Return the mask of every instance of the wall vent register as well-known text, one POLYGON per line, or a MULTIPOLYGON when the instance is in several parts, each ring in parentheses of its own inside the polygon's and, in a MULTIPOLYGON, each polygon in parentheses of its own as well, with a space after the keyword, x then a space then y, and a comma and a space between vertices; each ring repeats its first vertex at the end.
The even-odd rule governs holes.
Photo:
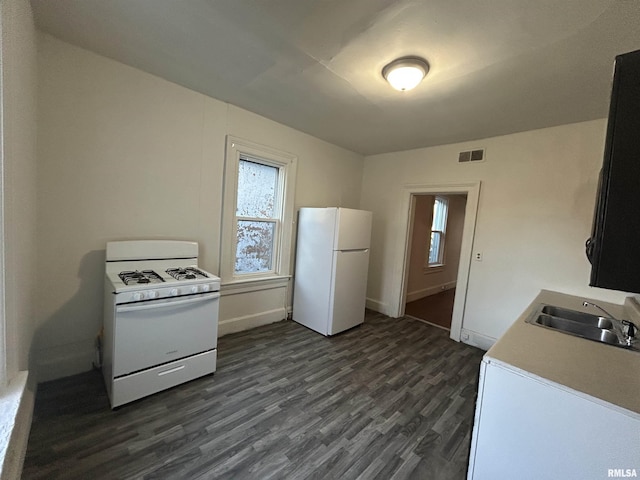
POLYGON ((483 161, 484 157, 485 149, 473 149, 475 150, 464 151, 459 153, 458 163, 463 163, 470 162, 483 161))

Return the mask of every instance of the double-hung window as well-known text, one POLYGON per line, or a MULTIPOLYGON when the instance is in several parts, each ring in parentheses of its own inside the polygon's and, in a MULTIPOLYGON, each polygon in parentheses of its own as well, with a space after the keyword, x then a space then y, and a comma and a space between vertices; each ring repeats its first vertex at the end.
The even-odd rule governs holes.
POLYGON ((433 267, 442 266, 444 263, 444 257, 445 239, 447 219, 448 209, 448 200, 444 197, 436 196, 434 200, 430 240, 427 253, 427 267, 433 267))
POLYGON ((281 228, 282 192, 280 187, 282 174, 281 168, 251 157, 241 154, 238 163, 238 180, 235 217, 236 239, 234 275, 238 275, 268 272, 273 272, 275 259, 277 260, 276 246, 281 228))
POLYGON ((225 165, 225 177, 224 210, 221 271, 223 282, 266 279, 285 276, 289 274, 294 185, 295 185, 295 156, 233 137, 228 137, 225 165))

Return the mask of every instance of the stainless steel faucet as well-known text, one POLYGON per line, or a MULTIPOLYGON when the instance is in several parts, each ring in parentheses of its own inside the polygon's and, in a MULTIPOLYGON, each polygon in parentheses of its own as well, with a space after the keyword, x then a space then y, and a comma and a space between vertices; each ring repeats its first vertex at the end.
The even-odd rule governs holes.
POLYGON ((583 306, 588 307, 590 306, 598 309, 606 315, 611 318, 618 321, 622 321, 616 318, 616 317, 600 306, 594 303, 586 301, 583 301, 583 306))
POLYGON ((612 319, 621 324, 621 329, 626 338, 627 344, 631 344, 631 340, 635 337, 636 332, 636 328, 635 324, 627 320, 621 320, 617 318, 602 307, 597 304, 587 301, 583 301, 583 306, 588 307, 592 307, 596 308, 612 319))

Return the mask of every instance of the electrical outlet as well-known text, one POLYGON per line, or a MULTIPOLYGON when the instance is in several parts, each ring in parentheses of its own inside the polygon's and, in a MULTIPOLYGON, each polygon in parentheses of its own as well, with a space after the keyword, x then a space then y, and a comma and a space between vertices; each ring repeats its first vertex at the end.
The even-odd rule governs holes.
POLYGON ((481 262, 483 259, 483 254, 480 252, 476 252, 474 256, 475 260, 481 262))

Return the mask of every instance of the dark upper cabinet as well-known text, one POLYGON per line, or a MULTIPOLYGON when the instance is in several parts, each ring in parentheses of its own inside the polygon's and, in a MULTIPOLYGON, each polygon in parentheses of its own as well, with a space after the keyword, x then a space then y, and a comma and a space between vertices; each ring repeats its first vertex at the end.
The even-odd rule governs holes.
POLYGON ((592 265, 590 285, 629 292, 640 293, 640 50, 616 57, 603 165, 600 175, 598 193, 591 238, 587 242, 587 254, 592 265))

